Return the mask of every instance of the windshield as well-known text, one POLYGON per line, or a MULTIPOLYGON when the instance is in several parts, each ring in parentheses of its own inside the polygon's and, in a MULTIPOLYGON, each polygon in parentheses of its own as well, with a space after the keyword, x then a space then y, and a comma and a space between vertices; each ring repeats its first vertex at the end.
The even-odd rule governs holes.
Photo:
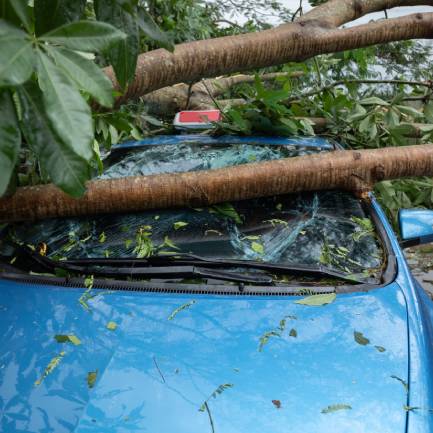
MULTIPOLYGON (((172 209, 82 218, 54 219, 36 223, 15 224, 4 228, 3 239, 12 239, 36 249, 41 244, 46 245, 46 256, 56 260, 87 258, 144 258, 155 255, 187 253, 214 259, 226 259, 247 260, 286 265, 324 266, 348 274, 356 275, 357 279, 379 278, 384 261, 383 252, 372 222, 358 199, 349 193, 328 191, 313 193, 302 193, 221 204, 203 208, 172 209)), ((131 175, 208 169, 254 161, 289 157, 317 150, 291 146, 259 146, 244 144, 239 145, 205 146, 194 144, 156 146, 120 152, 111 156, 102 177, 109 178, 131 175)), ((12 256, 13 251, 3 244, 3 255, 12 256)))

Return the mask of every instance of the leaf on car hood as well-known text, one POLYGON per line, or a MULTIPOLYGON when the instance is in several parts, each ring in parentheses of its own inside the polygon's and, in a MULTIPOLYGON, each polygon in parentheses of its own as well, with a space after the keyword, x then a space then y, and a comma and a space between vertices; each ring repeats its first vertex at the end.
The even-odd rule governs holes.
POLYGON ((45 369, 40 379, 36 380, 34 384, 36 386, 40 385, 45 378, 50 374, 51 374, 53 370, 57 367, 66 353, 66 352, 62 351, 56 356, 51 360, 45 369))
POLYGON ((107 323, 106 328, 112 331, 116 330, 118 325, 117 324, 116 322, 111 321, 107 323))
POLYGON ((325 414, 335 412, 341 410, 351 410, 352 408, 350 405, 346 404, 332 404, 334 405, 330 405, 323 409, 322 409, 321 413, 325 414))
POLYGON ((98 372, 98 370, 94 370, 96 371, 92 371, 88 372, 87 379, 88 388, 90 389, 94 387, 97 378, 98 372))
POLYGON ((305 305, 310 306, 320 306, 324 305, 329 304, 335 301, 336 297, 336 293, 325 293, 327 294, 322 294, 312 295, 301 299, 294 302, 297 304, 305 305))
POLYGON ((206 409, 207 402, 212 398, 216 398, 218 396, 216 395, 222 394, 225 390, 233 387, 234 385, 230 383, 225 383, 227 384, 222 384, 218 386, 216 390, 206 399, 200 407, 199 410, 200 412, 204 412, 206 409))
POLYGON ((167 320, 173 320, 176 315, 180 312, 191 307, 192 305, 196 303, 195 299, 191 301, 182 305, 174 310, 169 316, 167 320))
POLYGON ((73 334, 65 335, 57 334, 59 335, 55 335, 54 337, 58 343, 71 343, 75 345, 79 345, 81 344, 81 340, 73 334))
POLYGON ((362 332, 354 331, 354 338, 357 343, 361 345, 368 345, 370 342, 370 340, 364 336, 362 332))

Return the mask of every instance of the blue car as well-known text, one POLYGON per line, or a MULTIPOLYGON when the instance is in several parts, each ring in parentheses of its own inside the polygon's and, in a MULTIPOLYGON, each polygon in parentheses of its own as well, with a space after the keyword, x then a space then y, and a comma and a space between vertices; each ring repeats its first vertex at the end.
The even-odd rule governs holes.
MULTIPOLYGON (((0 228, 0 428, 1 432, 110 433, 139 432, 160 433, 433 433, 433 304, 410 273, 401 246, 373 194, 363 200, 344 190, 299 193, 195 208, 163 209, 143 212, 9 224, 0 228)), ((106 160, 102 178, 200 170, 335 150, 339 146, 325 139, 209 137, 192 135, 155 138, 116 146, 106 160)), ((401 243, 406 246, 433 241, 433 211, 404 209, 400 214, 401 243)))

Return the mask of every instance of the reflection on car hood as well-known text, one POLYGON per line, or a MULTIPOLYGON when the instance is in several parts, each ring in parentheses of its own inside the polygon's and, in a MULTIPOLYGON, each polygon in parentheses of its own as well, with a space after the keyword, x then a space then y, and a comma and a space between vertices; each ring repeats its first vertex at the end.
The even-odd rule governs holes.
POLYGON ((89 432, 212 433, 277 433, 291 431, 299 433, 318 433, 405 432, 406 391, 401 381, 407 382, 408 363, 406 310, 402 294, 396 284, 366 293, 338 295, 332 304, 317 307, 295 304, 297 297, 262 297, 190 295, 92 290, 83 296, 85 289, 47 287, 0 281, 0 333, 1 337, 0 384, 1 432, 89 432), (82 344, 58 343, 53 337, 58 334, 75 335, 82 344), (95 384, 89 389, 87 381, 89 372, 97 372, 95 384), (64 352, 55 366, 43 373, 47 366, 60 352, 64 352), (106 328, 109 321, 117 325, 116 329, 106 328), (207 408, 200 409, 207 400, 207 408))

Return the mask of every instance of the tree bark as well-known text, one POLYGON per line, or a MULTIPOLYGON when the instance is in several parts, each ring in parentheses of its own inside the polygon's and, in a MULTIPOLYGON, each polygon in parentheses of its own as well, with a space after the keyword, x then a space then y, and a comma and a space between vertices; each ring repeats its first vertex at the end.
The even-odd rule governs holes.
POLYGON ((155 208, 160 208, 211 205, 215 203, 296 192, 329 189, 341 189, 362 192, 369 191, 376 181, 412 176, 433 176, 433 144, 422 145, 355 151, 337 151, 326 154, 320 154, 249 164, 213 170, 184 173, 144 176, 107 180, 97 180, 88 182, 86 195, 80 199, 73 199, 52 185, 19 188, 12 197, 0 199, 0 222, 34 220, 52 217, 65 217, 116 212, 129 212, 155 208))
MULTIPOLYGON (((132 98, 137 98, 158 89, 183 82, 193 82, 203 78, 280 64, 291 61, 301 61, 319 54, 335 52, 387 42, 417 38, 431 38, 433 34, 433 14, 429 13, 409 15, 401 18, 386 20, 346 29, 339 29, 338 27, 359 17, 369 13, 398 6, 421 5, 433 5, 433 0, 332 0, 315 8, 293 23, 288 23, 272 29, 259 32, 192 42, 177 45, 173 54, 161 49, 141 54, 138 60, 135 78, 123 95, 118 98, 117 105, 121 104, 132 98)), ((116 89, 120 90, 113 71, 110 66, 104 70, 112 81, 116 89)))
MULTIPOLYGON (((184 83, 180 83, 173 86, 165 87, 145 95, 140 99, 146 104, 149 114, 168 116, 173 115, 182 110, 195 110, 216 108, 214 102, 213 98, 220 96, 234 86, 244 83, 253 83, 255 78, 254 75, 249 75, 240 74, 232 76, 199 81, 190 86, 184 83)), ((266 82, 275 80, 282 77, 293 78, 299 78, 304 74, 300 72, 284 73, 285 72, 269 73, 260 75, 260 79, 266 82)))

